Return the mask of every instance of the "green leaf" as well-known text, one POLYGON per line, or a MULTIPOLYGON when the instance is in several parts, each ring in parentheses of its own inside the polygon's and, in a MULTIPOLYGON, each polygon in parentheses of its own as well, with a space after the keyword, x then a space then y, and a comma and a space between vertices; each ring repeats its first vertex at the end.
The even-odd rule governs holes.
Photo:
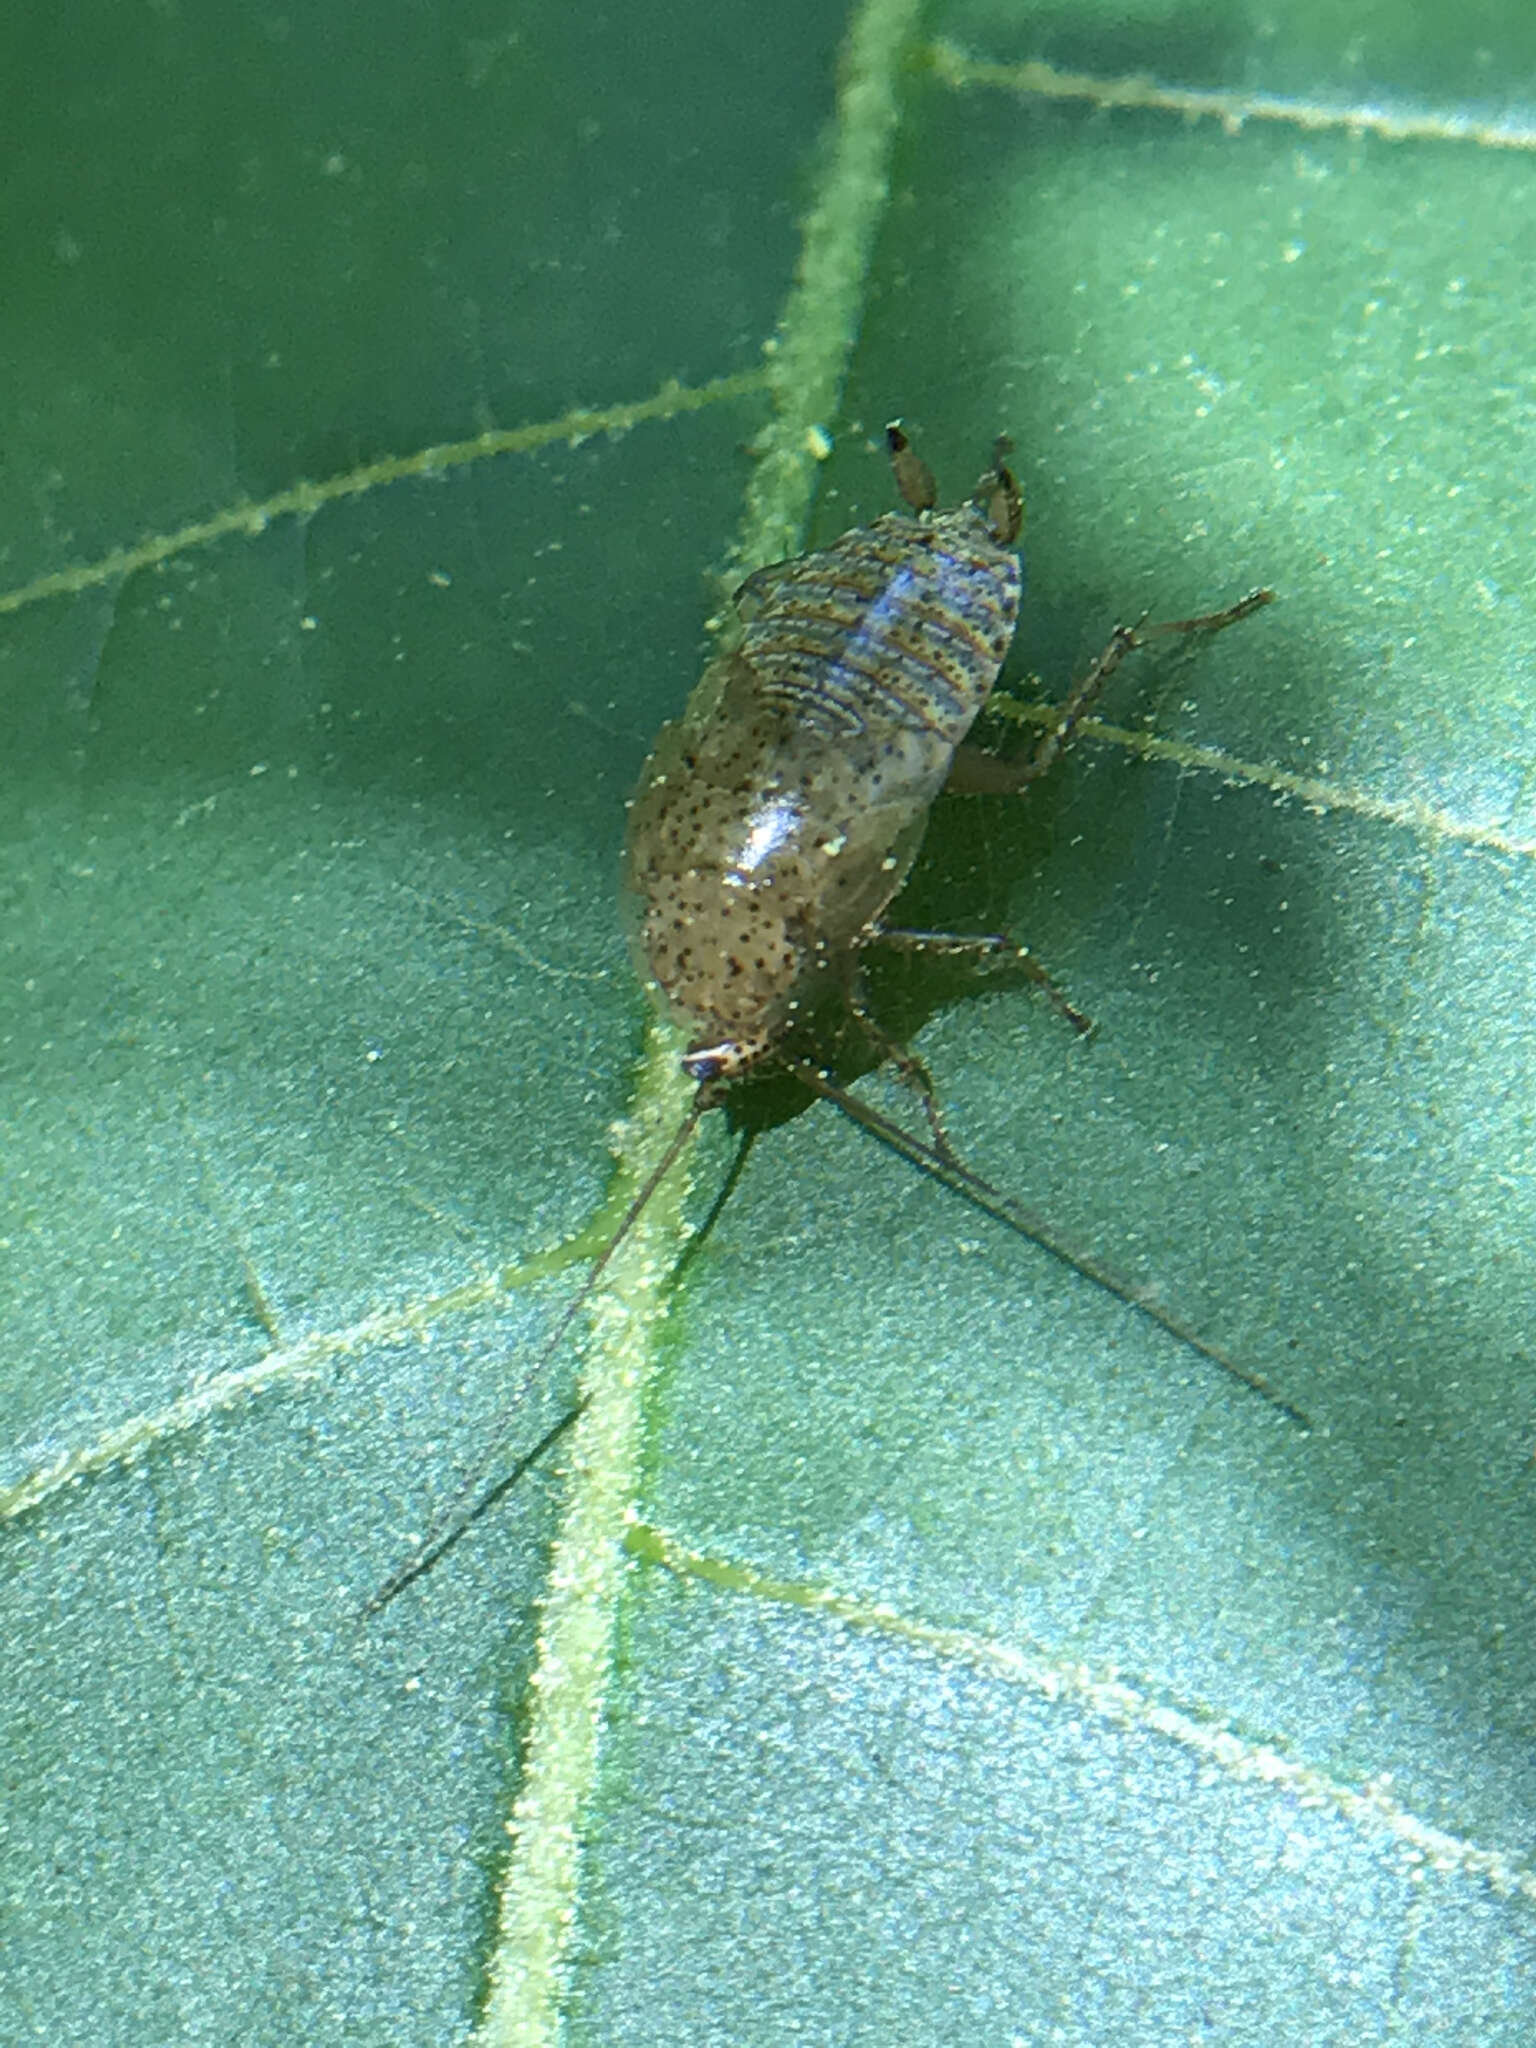
MULTIPOLYGON (((956 6, 914 29, 905 0, 857 10, 440 10, 18 18, 5 31, 11 176, 0 666, 3 1589, 8 1636, 0 1976, 16 2039, 587 2042, 1525 2040, 1533 1981, 1531 1128, 1533 771, 1529 524, 1532 29, 1504 7, 1293 10, 956 6), (380 1615, 358 1611, 485 1451, 612 1209, 610 1139, 634 1174, 687 1096, 626 961, 614 897, 624 801, 651 738, 697 677, 725 563, 812 539, 886 509, 879 427, 898 412, 955 500, 1006 428, 1028 499, 1029 598, 1007 685, 1056 696, 1126 617, 1180 618, 1271 583, 1279 602, 1209 643, 1159 645, 1120 672, 1100 724, 1028 800, 945 799, 906 904, 916 922, 1014 930, 1098 1024, 1084 1044, 1020 981, 893 964, 878 993, 932 1071, 962 1155, 1305 1410, 1306 1433, 1117 1299, 883 1151, 828 1106, 752 1097, 745 1165, 668 1292, 665 1278, 731 1169, 732 1119, 716 1114, 611 1274, 586 1351, 588 1409, 533 1471, 380 1615)), ((572 1344, 517 1408, 507 1460, 566 1413, 582 1352, 572 1344)), ((860 1094, 913 1124, 908 1091, 872 1074, 860 1094)))

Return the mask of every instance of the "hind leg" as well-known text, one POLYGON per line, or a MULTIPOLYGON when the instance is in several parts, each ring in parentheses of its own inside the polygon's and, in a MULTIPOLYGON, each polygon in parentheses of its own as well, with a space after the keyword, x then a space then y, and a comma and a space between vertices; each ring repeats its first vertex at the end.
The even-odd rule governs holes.
POLYGON ((1222 611, 1183 620, 1117 628, 1105 649, 1057 707, 1032 752, 1019 761, 1006 761, 967 745, 958 749, 946 788, 963 793, 1008 793, 1022 790, 1050 769, 1084 717, 1090 714, 1104 688, 1124 659, 1156 636, 1215 632, 1242 620, 1272 601, 1275 592, 1261 587, 1222 611))

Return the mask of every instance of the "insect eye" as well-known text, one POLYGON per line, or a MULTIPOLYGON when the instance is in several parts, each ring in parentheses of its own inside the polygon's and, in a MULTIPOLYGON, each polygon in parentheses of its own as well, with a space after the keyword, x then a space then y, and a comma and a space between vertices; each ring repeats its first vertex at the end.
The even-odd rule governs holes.
POLYGON ((713 1081, 736 1069, 738 1062, 737 1048, 728 1042, 721 1045, 691 1049, 681 1061, 682 1071, 696 1082, 703 1083, 713 1081))
POLYGON ((701 1084, 719 1081, 732 1081, 746 1073, 764 1057, 769 1045, 768 1038, 742 1037, 725 1039, 713 1042, 701 1041, 688 1048, 681 1062, 682 1072, 701 1084))

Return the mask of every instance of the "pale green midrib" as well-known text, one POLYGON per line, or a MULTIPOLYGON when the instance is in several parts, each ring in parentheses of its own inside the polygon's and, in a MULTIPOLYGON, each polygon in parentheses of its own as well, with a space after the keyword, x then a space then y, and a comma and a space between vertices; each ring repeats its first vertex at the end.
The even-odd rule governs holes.
MULTIPOLYGON (((608 1270, 595 1311, 583 1383, 586 1406, 573 1434, 567 1506, 551 1555, 519 1794, 509 1826, 515 1842, 502 1888, 498 1934, 489 1967, 490 1990, 477 2038, 480 2048, 542 2048, 560 2034, 566 1954, 578 1910, 583 1813, 595 1783, 612 1661, 613 1630, 625 1568, 624 1535, 638 1489, 645 1385, 653 1360, 662 1289, 686 1238, 687 1158, 673 1172, 608 1270)), ((744 570, 793 553, 800 546, 818 462, 816 429, 834 414, 856 328, 873 237, 883 207, 902 56, 917 28, 921 0, 859 0, 844 42, 833 136, 822 186, 803 224, 801 261, 769 356, 773 415, 762 435, 735 556, 744 570)), ((680 1072, 675 1034, 653 1027, 623 1150, 626 1170, 638 1181, 675 1131, 692 1091, 680 1072)))

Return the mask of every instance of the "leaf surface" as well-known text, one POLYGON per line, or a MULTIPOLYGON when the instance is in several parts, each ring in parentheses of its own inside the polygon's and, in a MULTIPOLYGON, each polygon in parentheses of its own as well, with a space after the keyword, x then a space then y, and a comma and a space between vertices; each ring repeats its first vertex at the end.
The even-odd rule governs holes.
MULTIPOLYGON (((1328 10, 1033 9, 978 4, 932 18, 899 87, 900 122, 870 264, 833 279, 859 326, 810 539, 886 509, 878 429, 898 412, 954 500, 1007 429, 1029 504, 1027 613, 1005 680, 1021 702, 1058 694, 1126 616, 1181 617, 1272 583, 1278 603, 1208 644, 1159 646, 1118 677, 1099 726, 1028 800, 945 799, 905 906, 914 923, 1016 931, 1099 1027, 1081 1044, 1023 982, 893 963, 878 993, 929 1064, 964 1156, 1283 1391, 1313 1422, 1306 1434, 1105 1292, 881 1151, 827 1106, 756 1105, 747 1162, 650 1327, 627 1566, 592 1626, 615 1645, 592 1781, 573 1784, 572 1922, 542 1926, 568 2037, 581 2042, 1379 2040, 1523 2041, 1531 1993, 1531 1129, 1532 689, 1528 514, 1531 32, 1505 9, 1378 5, 1345 46, 1328 10)), ((613 905, 624 800, 655 729, 683 703, 768 413, 763 340, 781 427, 843 363, 791 290, 803 229, 834 214, 850 76, 829 141, 841 22, 820 8, 579 15, 463 7, 267 19, 96 11, 94 31, 7 27, 16 176, 0 668, 4 790, 0 1227, 6 1265, 4 1987, 24 2037, 116 2041, 549 2039, 501 2015, 530 1835, 524 1774, 549 1698, 549 1582, 583 1495, 582 1450, 563 1445, 379 1618, 357 1611, 479 1454, 603 1207, 646 1023, 613 905)), ((693 1156, 695 1222, 730 1169, 732 1131, 713 1117, 693 1156)), ((529 1398, 526 1442, 565 1410, 574 1354, 529 1398)), ((916 1105, 878 1074, 859 1090, 911 1123, 916 1105)), ((1027 745, 1028 720, 1002 706, 990 737, 1027 745)))

